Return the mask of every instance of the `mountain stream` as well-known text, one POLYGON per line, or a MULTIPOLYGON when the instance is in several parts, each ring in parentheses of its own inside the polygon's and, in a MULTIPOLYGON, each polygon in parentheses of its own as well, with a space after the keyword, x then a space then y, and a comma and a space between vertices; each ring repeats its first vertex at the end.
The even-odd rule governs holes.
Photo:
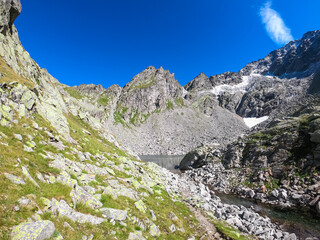
MULTIPOLYGON (((316 237, 320 238, 320 219, 315 217, 307 211, 303 211, 296 209, 289 210, 287 209, 283 210, 249 200, 240 198, 234 195, 229 195, 225 194, 217 193, 217 196, 219 196, 222 202, 229 204, 238 205, 242 205, 248 208, 253 208, 255 211, 264 216, 268 216, 271 220, 283 226, 284 230, 290 232, 294 232, 299 239, 304 239, 308 238, 313 239, 318 239, 311 237, 316 237)), ((142 155, 138 157, 140 157, 142 161, 149 162, 153 162, 164 168, 168 169, 172 172, 177 174, 181 173, 179 169, 176 169, 180 162, 184 156, 182 155, 142 155)))

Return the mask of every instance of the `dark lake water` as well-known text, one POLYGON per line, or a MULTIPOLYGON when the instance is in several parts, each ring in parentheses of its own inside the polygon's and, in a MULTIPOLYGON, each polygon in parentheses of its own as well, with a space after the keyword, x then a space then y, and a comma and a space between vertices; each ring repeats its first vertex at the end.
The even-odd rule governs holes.
POLYGON ((180 171, 179 169, 175 169, 175 166, 179 166, 180 161, 183 159, 184 155, 142 155, 138 157, 140 157, 142 161, 149 162, 153 162, 160 166, 169 170, 172 172, 176 173, 180 173, 180 171))
MULTIPOLYGON (((217 193, 223 203, 238 205, 242 205, 248 208, 253 207, 255 211, 264 216, 268 216, 272 220, 283 226, 285 231, 292 232, 296 234, 299 239, 305 239, 309 237, 316 237, 320 239, 320 219, 314 216, 309 212, 297 209, 298 210, 283 210, 271 207, 271 206, 258 203, 248 200, 240 198, 234 195, 219 194, 217 193)), ((184 155, 168 155, 170 156, 162 155, 143 155, 138 157, 140 157, 142 161, 149 162, 153 162, 175 173, 181 173, 179 169, 175 169, 175 166, 179 164, 182 159, 183 159, 184 155)))

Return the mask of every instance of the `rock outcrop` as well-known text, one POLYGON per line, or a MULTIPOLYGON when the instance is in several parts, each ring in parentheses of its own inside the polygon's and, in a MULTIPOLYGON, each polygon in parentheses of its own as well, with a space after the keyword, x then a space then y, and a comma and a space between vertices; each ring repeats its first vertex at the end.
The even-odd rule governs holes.
POLYGON ((12 27, 13 23, 18 16, 21 12, 22 8, 20 1, 21 0, 1 0, 0 7, 0 30, 3 34, 6 33, 7 30, 12 30, 12 27))

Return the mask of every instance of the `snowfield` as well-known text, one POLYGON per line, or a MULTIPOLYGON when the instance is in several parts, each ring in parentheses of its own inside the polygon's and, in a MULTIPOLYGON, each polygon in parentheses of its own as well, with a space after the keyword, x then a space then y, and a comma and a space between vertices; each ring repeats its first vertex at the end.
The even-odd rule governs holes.
POLYGON ((251 128, 265 121, 270 117, 267 116, 263 116, 265 117, 255 118, 243 118, 244 121, 246 125, 250 128, 251 128))

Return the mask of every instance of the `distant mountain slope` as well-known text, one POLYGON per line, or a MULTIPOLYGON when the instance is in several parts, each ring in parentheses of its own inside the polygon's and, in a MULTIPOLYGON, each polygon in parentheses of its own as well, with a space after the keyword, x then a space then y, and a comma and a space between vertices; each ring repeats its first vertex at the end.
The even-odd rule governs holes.
POLYGON ((241 118, 246 117, 257 118, 276 114, 278 108, 289 104, 292 100, 297 101, 309 93, 316 93, 319 85, 320 53, 320 31, 313 31, 305 34, 302 39, 288 43, 286 46, 272 52, 263 59, 250 63, 237 73, 231 72, 209 77, 202 73, 190 82, 183 88, 169 71, 150 67, 137 75, 123 88, 113 86, 106 90, 89 85, 83 85, 73 88, 79 95, 83 103, 79 111, 91 112, 88 121, 94 121, 110 130, 123 144, 139 154, 180 154, 204 143, 215 141, 222 143, 228 142, 242 133, 247 129, 241 118), (92 108, 93 104, 98 108, 92 108), (93 93, 90 97, 89 91, 93 93))
POLYGON ((191 102, 185 98, 187 91, 183 88, 169 71, 162 68, 156 70, 153 66, 148 68, 133 78, 124 88, 114 85, 107 89, 103 89, 101 86, 87 85, 81 85, 77 87, 65 87, 64 89, 71 97, 66 99, 70 108, 75 110, 75 114, 79 116, 97 127, 104 127, 114 134, 119 141, 127 147, 140 154, 182 154, 188 151, 202 143, 215 141, 228 142, 242 133, 247 129, 241 117, 218 106, 217 102, 213 98, 208 109, 203 109, 200 103, 203 101, 208 102, 208 99, 201 99, 197 102, 191 102))
POLYGON ((293 98, 301 98, 308 92, 315 93, 318 85, 319 79, 318 74, 320 67, 320 31, 314 31, 304 34, 303 38, 289 43, 285 46, 272 52, 263 59, 251 63, 246 66, 237 73, 230 72, 210 77, 201 74, 184 87, 188 92, 187 98, 196 100, 197 98, 214 95, 219 102, 219 105, 243 117, 260 117, 269 115, 281 104, 289 103, 293 98))

